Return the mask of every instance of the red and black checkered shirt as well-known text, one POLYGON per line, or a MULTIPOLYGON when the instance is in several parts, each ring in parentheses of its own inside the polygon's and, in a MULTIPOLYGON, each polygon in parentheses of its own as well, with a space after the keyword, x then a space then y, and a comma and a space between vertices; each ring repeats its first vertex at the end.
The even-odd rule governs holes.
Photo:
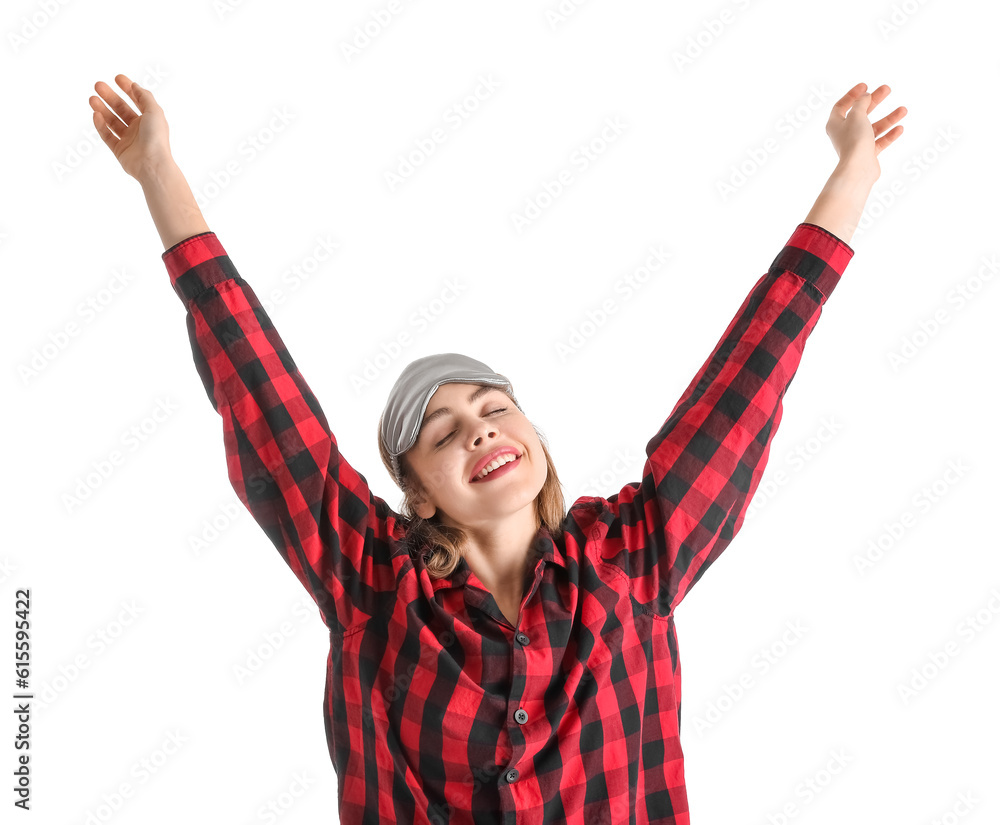
POLYGON ((213 231, 192 236, 162 253, 173 288, 184 304, 196 368, 222 423, 229 478, 236 493, 316 603, 331 633, 323 711, 329 752, 338 777, 339 818, 344 825, 402 823, 585 823, 589 825, 631 823, 689 824, 680 731, 681 671, 674 620, 675 608, 737 534, 762 475, 782 413, 782 399, 799 365, 804 346, 854 249, 821 227, 802 223, 749 293, 715 347, 647 447, 642 479, 605 498, 582 496, 568 509, 558 541, 543 527, 535 537, 536 562, 514 628, 463 559, 453 576, 435 581, 426 571, 424 555, 408 545, 404 519, 370 490, 367 480, 342 455, 326 417, 251 287, 242 279, 213 231))

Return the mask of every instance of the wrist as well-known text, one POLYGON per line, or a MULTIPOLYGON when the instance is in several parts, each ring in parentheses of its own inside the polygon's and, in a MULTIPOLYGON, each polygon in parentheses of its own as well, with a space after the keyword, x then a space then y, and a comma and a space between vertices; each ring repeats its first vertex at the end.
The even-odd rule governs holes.
POLYGON ((838 166, 828 180, 804 221, 822 227, 845 243, 849 245, 863 213, 865 205, 877 176, 873 176, 862 168, 851 166, 838 166))
POLYGON ((863 161, 856 158, 845 157, 840 160, 831 175, 831 179, 860 188, 866 186, 870 189, 881 175, 877 162, 863 161))
POLYGON ((142 187, 157 185, 169 179, 175 179, 180 172, 179 167, 171 156, 168 156, 147 161, 132 174, 142 187))
POLYGON ((150 213, 165 249, 169 249, 178 242, 199 233, 211 231, 181 170, 171 159, 165 159, 159 163, 147 165, 139 178, 150 213))

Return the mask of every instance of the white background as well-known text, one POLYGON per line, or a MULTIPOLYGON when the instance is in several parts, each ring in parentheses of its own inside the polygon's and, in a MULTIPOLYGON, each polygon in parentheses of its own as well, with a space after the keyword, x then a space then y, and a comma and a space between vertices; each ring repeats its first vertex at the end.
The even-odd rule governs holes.
MULTIPOLYGON (((682 734, 692 823, 998 821, 997 677, 1000 571, 996 540, 995 329, 998 320, 995 3, 585 2, 554 20, 555 4, 402 3, 384 26, 371 22, 387 3, 20 2, 5 4, 2 73, 8 80, 0 235, 4 293, 5 536, 0 584, 4 695, 13 695, 14 591, 32 588, 32 819, 42 822, 337 822, 337 789, 320 711, 329 638, 313 603, 228 485, 221 427, 193 365, 183 306, 171 289, 141 189, 97 136, 88 102, 96 82, 124 73, 150 88, 166 112, 173 152, 235 266, 261 298, 279 293, 269 314, 329 419, 345 456, 395 509, 402 498, 378 458, 375 424, 393 382, 408 361, 433 352, 464 351, 510 377, 525 411, 547 436, 569 504, 585 492, 608 495, 641 476, 644 450, 750 290, 810 209, 837 160, 824 128, 834 102, 857 82, 893 88, 872 121, 905 104, 904 135, 879 157, 882 172, 852 246, 856 254, 824 309, 789 392, 762 484, 741 533, 676 611, 683 676, 682 734), (618 309, 567 358, 557 350, 605 298, 618 298, 618 309), (671 258, 626 302, 614 288, 658 246, 671 258), (523 230, 512 220, 564 169, 575 179, 523 230), (447 138, 396 186, 386 177, 438 127, 447 138), (422 331, 409 318, 439 296, 451 278, 465 291, 422 331), (412 342, 359 389, 356 377, 404 330, 412 342), (242 683, 235 670, 272 639, 281 646, 242 683), (923 665, 932 676, 906 702, 899 692, 923 665), (104 478, 94 469, 117 449, 125 459, 104 478), (344 49, 368 24, 371 41, 348 58, 344 49), (610 144, 598 140, 608 119, 626 127, 610 144), (584 170, 572 158, 591 141, 598 152, 584 170), (878 562, 858 570, 873 540, 884 542, 878 562), (311 271, 297 286, 283 279, 294 265, 311 271), (314 267, 321 238, 338 247, 314 267), (447 112, 472 102, 456 128, 447 112), (786 622, 804 630, 785 648, 786 622)), ((4 808, 13 805, 14 717, 7 711, 1 754, 4 808)))

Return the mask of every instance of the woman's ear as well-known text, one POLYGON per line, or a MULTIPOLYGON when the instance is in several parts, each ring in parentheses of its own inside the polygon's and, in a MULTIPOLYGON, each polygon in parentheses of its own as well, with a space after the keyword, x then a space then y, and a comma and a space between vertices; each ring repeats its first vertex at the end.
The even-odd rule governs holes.
POLYGON ((423 488, 419 481, 415 482, 411 480, 411 489, 409 494, 411 507, 415 514, 419 517, 426 520, 432 517, 436 511, 434 505, 429 501, 423 488))
POLYGON ((418 498, 413 501, 412 506, 414 511, 421 519, 428 520, 436 513, 436 507, 424 498, 418 498))
POLYGON ((406 493, 412 510, 419 517, 426 520, 432 517, 436 513, 436 508, 428 499, 425 491, 420 481, 409 468, 405 468, 407 487, 406 493))

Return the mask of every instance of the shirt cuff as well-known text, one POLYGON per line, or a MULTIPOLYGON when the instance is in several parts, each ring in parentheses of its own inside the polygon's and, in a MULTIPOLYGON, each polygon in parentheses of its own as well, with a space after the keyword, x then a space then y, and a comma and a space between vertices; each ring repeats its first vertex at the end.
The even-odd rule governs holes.
POLYGON ((787 243, 771 264, 769 273, 777 275, 784 271, 790 271, 816 286, 825 298, 830 296, 854 254, 854 250, 846 243, 827 230, 811 223, 800 223, 795 229, 787 243))
POLYGON ((195 235, 179 242, 163 252, 161 257, 166 266, 172 288, 186 306, 203 292, 222 281, 240 278, 221 243, 214 232, 209 231, 195 235))

